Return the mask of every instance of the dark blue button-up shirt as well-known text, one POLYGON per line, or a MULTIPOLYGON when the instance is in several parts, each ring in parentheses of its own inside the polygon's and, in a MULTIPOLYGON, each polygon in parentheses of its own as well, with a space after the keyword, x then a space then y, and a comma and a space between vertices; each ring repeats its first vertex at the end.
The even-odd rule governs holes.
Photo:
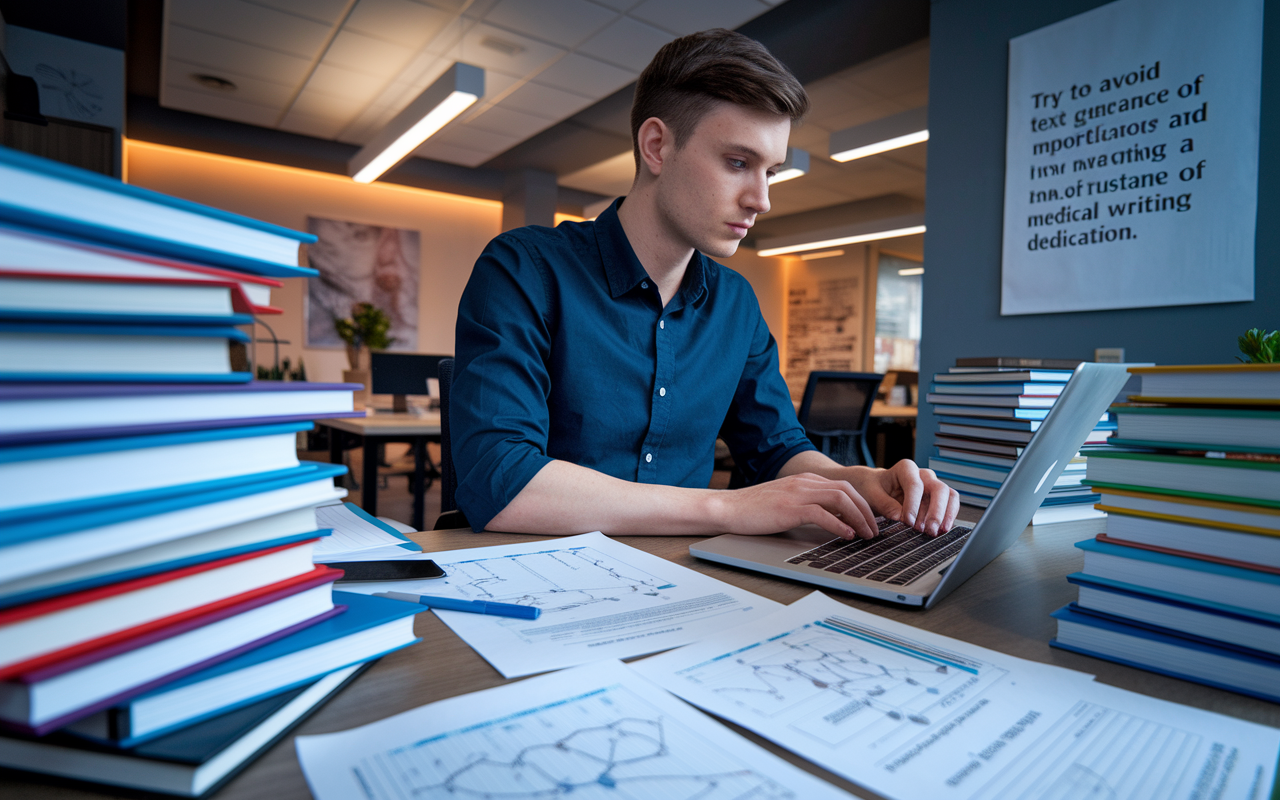
POLYGON ((450 403, 450 430, 458 482, 456 502, 474 528, 481 529, 511 501, 543 466, 557 458, 629 481, 701 488, 709 484, 717 435, 723 436, 749 483, 772 479, 792 456, 813 448, 799 423, 779 369, 777 349, 749 284, 741 275, 695 252, 679 291, 664 308, 657 288, 638 260, 618 220, 616 203, 594 222, 514 229, 494 239, 479 258, 461 299, 456 330, 456 363, 450 403))

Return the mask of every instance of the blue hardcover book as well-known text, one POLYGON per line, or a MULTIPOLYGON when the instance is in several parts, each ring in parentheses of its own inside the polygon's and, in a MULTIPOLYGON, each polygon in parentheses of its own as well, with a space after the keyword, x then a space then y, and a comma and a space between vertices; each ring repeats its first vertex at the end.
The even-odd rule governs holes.
POLYGON ((1153 627, 1163 632, 1256 650, 1280 656, 1280 614, 1255 611, 1239 607, 1126 584, 1118 581, 1102 580, 1075 572, 1066 579, 1080 590, 1077 604, 1084 613, 1096 613, 1124 619, 1130 624, 1153 627))
POLYGON ((250 336, 233 327, 182 325, 167 326, 7 321, 0 321, 0 381, 88 381, 207 382, 248 382, 252 377, 249 373, 232 371, 230 348, 232 341, 247 345, 250 336))
POLYGON ((413 635, 413 616, 429 610, 418 604, 347 592, 333 591, 334 604, 347 606, 345 612, 284 638, 178 680, 115 707, 74 723, 64 730, 122 747, 132 746, 311 681, 327 673, 384 655, 419 641, 413 635))
POLYGON ((1280 605, 1280 574, 1272 573, 1144 549, 1117 545, 1089 539, 1074 544, 1085 553, 1082 574, 1090 580, 1118 581, 1138 588, 1179 594, 1197 601, 1207 601, 1240 607, 1251 612, 1273 613, 1280 605))
MULTIPOLYGON (((1034 432, 1039 429, 1043 421, 1030 419, 1022 420, 992 419, 980 417, 939 415, 937 419, 942 422, 981 427, 1034 432)), ((1095 431, 1116 429, 1116 423, 1109 421, 1100 421, 1093 427, 1095 431)))
POLYGON ((1269 654, 1158 631, 1097 614, 1084 613, 1073 603, 1059 609, 1050 615, 1058 621, 1058 637, 1049 642, 1052 646, 1162 674, 1252 696, 1274 702, 1280 702, 1280 658, 1269 654))
POLYGON ((299 244, 315 242, 318 237, 138 187, 89 171, 0 146, 0 219, 26 226, 144 252, 274 277, 310 277, 320 274, 315 270, 297 266, 299 244))
POLYGON ((0 446, 77 439, 100 438, 303 421, 325 418, 360 416, 364 413, 353 410, 353 391, 364 388, 359 384, 261 381, 237 384, 164 384, 0 383, 0 446))
POLYGON ((221 488, 216 482, 253 476, 268 480, 277 472, 297 468, 296 433, 311 429, 311 423, 291 423, 276 425, 253 426, 30 445, 0 449, 0 484, 7 488, 0 496, 0 524, 8 523, 221 488))

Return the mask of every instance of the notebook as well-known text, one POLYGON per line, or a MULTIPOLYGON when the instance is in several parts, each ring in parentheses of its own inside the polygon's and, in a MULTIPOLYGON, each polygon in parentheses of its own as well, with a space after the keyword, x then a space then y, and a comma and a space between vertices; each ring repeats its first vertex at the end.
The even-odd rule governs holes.
POLYGON ((958 526, 932 539, 900 523, 880 520, 881 535, 874 539, 849 541, 834 538, 818 526, 806 526, 770 536, 723 535, 689 546, 695 557, 910 606, 932 607, 1012 544, 1030 522, 1035 512, 1129 378, 1126 364, 1084 363, 1077 367, 1058 400, 1015 464, 976 526, 958 526))

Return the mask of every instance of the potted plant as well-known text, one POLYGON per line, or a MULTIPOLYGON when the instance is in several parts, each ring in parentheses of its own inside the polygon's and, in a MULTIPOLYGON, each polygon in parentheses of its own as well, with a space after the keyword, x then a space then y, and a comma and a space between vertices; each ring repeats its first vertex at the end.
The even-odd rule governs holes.
POLYGON ((362 384, 366 387, 363 392, 357 394, 357 408, 361 408, 367 403, 370 384, 369 351, 386 349, 395 340, 388 335, 392 320, 387 313, 368 302, 358 302, 353 305, 351 318, 335 320, 335 329, 340 338, 345 342, 350 369, 344 372, 343 381, 362 384))

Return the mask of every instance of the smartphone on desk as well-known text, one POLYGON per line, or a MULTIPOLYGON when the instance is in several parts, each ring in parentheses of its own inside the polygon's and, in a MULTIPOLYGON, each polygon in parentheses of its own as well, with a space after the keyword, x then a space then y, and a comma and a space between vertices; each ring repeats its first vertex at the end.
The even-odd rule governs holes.
POLYGON ((400 581, 431 579, 445 577, 445 572, 432 560, 386 560, 380 561, 335 562, 325 565, 342 570, 346 574, 335 582, 400 581))

